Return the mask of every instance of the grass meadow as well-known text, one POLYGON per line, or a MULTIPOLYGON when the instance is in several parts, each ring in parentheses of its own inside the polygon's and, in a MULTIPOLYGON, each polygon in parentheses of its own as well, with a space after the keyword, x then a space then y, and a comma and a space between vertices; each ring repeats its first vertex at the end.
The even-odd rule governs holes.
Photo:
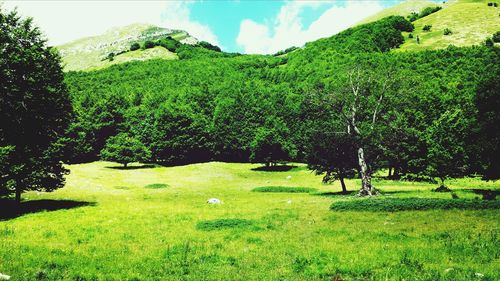
MULTIPOLYGON (((435 184, 393 181, 376 178, 374 184, 385 195, 361 200, 354 195, 340 195, 340 184, 325 185, 301 163, 289 171, 271 172, 255 170, 258 165, 215 162, 173 167, 133 166, 128 169, 118 169, 116 163, 96 162, 87 164, 71 165, 66 187, 51 193, 28 192, 24 195, 26 210, 22 215, 0 213, 0 273, 12 276, 11 280, 500 280, 499 200, 490 201, 488 208, 473 208, 484 200, 472 188, 500 190, 500 182, 486 182, 471 178, 451 180, 447 183, 455 194, 431 192, 435 184), (387 200, 391 202, 419 202, 428 200, 461 200, 462 204, 427 206, 425 210, 411 207, 398 211, 365 208, 364 202, 371 200, 387 200), (224 204, 212 205, 206 203, 209 198, 219 198, 224 204), (308 188, 295 192, 294 187, 308 188), (290 187, 290 191, 275 187, 290 187), (335 209, 336 203, 345 207, 335 209)), ((347 180, 348 190, 358 190, 359 180, 347 180)))

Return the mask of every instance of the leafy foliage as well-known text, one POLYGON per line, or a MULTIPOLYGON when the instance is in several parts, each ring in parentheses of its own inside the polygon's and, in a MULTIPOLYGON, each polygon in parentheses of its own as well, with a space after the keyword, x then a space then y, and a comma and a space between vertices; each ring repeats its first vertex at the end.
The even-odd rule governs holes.
POLYGON ((106 160, 120 163, 127 167, 128 163, 135 162, 141 162, 148 161, 151 155, 148 149, 138 140, 130 136, 126 133, 119 133, 119 134, 108 139, 105 146, 101 152, 100 155, 103 160, 106 160))
POLYGON ((30 19, 24 19, 19 16, 16 11, 5 12, 0 8, 0 75, 0 156, 1 160, 0 193, 9 194, 15 191, 17 201, 20 201, 21 192, 31 190, 44 190, 49 191, 62 187, 64 183, 64 176, 68 171, 62 166, 63 154, 63 143, 66 129, 72 117, 72 110, 67 89, 63 82, 63 76, 58 53, 47 45, 43 35, 30 19))

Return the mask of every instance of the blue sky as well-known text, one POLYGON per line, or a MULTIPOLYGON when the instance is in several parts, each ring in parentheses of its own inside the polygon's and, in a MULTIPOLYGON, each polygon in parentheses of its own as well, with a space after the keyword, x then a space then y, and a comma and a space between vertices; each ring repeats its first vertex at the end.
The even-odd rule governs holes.
MULTIPOLYGON (((201 1, 192 3, 190 8, 192 18, 202 24, 209 26, 217 38, 221 46, 228 51, 244 52, 244 47, 239 45, 236 40, 240 31, 240 25, 242 20, 249 19, 255 22, 260 22, 272 25, 275 18, 286 4, 294 1, 257 1, 243 0, 241 1, 201 1)), ((329 9, 335 6, 346 6, 346 0, 342 1, 322 1, 316 6, 305 6, 300 12, 299 16, 304 29, 308 27, 329 9)), ((381 7, 389 7, 396 4, 401 1, 394 0, 388 1, 370 1, 379 3, 381 7)))
POLYGON ((381 10, 401 2, 397 0, 276 0, 272 1, 246 0, 227 0, 178 1, 166 0, 121 1, 102 0, 98 1, 67 0, 63 1, 53 0, 24 1, 20 0, 4 0, 3 7, 11 9, 17 6, 20 13, 26 16, 31 16, 46 34, 50 44, 59 45, 83 37, 101 34, 112 27, 123 26, 135 23, 149 23, 164 27, 186 30, 195 37, 221 46, 224 51, 247 53, 272 53, 293 46, 301 46, 307 42, 332 35, 381 10))

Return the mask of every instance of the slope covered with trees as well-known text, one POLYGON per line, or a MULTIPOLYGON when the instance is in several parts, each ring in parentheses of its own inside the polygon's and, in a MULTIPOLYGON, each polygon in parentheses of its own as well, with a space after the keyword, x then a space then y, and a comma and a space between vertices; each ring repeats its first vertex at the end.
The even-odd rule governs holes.
MULTIPOLYGON (((201 48, 185 47, 183 61, 165 61, 157 60, 119 65, 104 70, 91 72, 69 72, 66 77, 77 116, 71 127, 68 159, 72 162, 94 161, 109 138, 120 133, 127 133, 141 141, 151 152, 150 161, 162 163, 185 163, 211 160, 272 162, 287 160, 306 161, 314 143, 310 137, 322 133, 330 137, 341 134, 348 134, 331 141, 335 143, 353 143, 357 154, 363 154, 357 169, 365 172, 369 187, 369 174, 381 167, 391 168, 393 177, 440 178, 482 172, 488 168, 487 160, 477 155, 482 150, 481 131, 476 125, 483 114, 477 104, 480 84, 489 74, 498 72, 499 50, 494 47, 449 48, 442 50, 407 53, 388 52, 404 43, 402 32, 411 32, 414 26, 402 17, 389 17, 379 21, 349 29, 332 37, 312 42, 285 57, 259 56, 234 56, 201 48), (279 138, 265 138, 269 134, 278 130, 268 124, 280 124, 279 138), (275 160, 268 151, 265 157, 258 155, 270 147, 277 147, 275 160), (435 143, 444 137, 447 143, 435 143), (458 148, 449 148, 447 144, 455 144, 458 148), (456 163, 456 157, 464 160, 456 163)), ((341 167, 343 161, 353 162, 350 157, 329 156, 332 162, 317 170, 331 174, 336 172, 327 167, 341 167)), ((315 159, 315 165, 326 162, 315 159)))

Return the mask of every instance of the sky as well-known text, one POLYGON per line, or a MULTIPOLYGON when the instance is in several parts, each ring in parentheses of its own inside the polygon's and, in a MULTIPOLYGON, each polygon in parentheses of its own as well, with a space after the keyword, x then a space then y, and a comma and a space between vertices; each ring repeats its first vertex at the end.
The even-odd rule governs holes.
POLYGON ((2 5, 4 9, 10 10, 16 7, 23 16, 31 16, 46 35, 50 45, 59 45, 83 37, 101 34, 113 27, 125 26, 134 23, 148 23, 173 29, 182 29, 199 39, 218 45, 225 51, 230 52, 269 54, 294 46, 302 46, 304 43, 335 34, 347 28, 357 22, 387 7, 397 4, 401 0, 270 0, 266 1, 254 0, 202 0, 198 1, 146 0, 141 1, 71 0, 4 0, 2 5))

